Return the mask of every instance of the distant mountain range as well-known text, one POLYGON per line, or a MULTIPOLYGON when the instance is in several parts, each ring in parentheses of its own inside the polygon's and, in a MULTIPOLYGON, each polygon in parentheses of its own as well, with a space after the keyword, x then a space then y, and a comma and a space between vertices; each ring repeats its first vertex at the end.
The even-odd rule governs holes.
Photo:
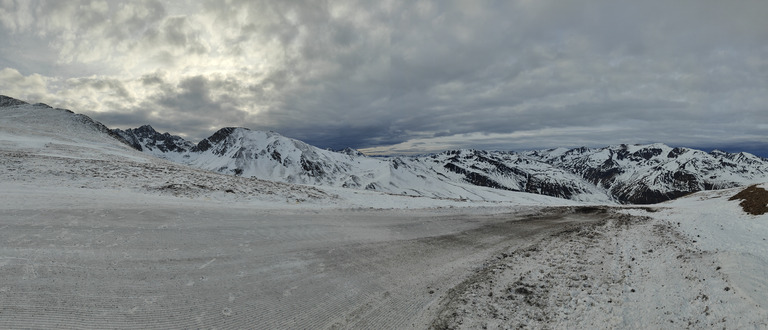
MULTIPOLYGON (((480 200, 495 200, 511 191, 539 194, 574 200, 601 203, 612 202, 642 204, 662 202, 696 191, 727 188, 768 181, 768 160, 746 153, 707 152, 686 148, 674 148, 661 144, 639 145, 619 145, 600 148, 553 149, 521 152, 489 151, 465 149, 448 151, 424 156, 380 158, 367 157, 355 149, 336 151, 324 150, 276 133, 232 127, 223 128, 197 144, 167 133, 160 133, 148 125, 132 129, 110 129, 84 115, 74 115, 78 121, 143 153, 184 165, 229 175, 298 184, 370 190, 396 194, 445 198, 480 200)), ((0 107, 16 107, 28 103, 5 96, 0 96, 0 107)), ((29 108, 51 108, 42 103, 29 108)))
POLYGON ((412 195, 455 198, 489 198, 486 191, 478 192, 473 187, 482 187, 505 191, 518 191, 583 201, 647 204, 665 201, 696 191, 727 188, 768 180, 768 160, 746 153, 707 152, 686 148, 674 148, 661 144, 639 145, 621 145, 598 148, 555 149, 519 152, 468 150, 454 150, 426 156, 382 158, 369 158, 350 148, 340 152, 323 150, 273 132, 254 131, 244 128, 224 128, 196 144, 166 133, 159 133, 147 125, 136 129, 114 130, 137 149, 168 160, 221 173, 303 184, 343 187, 412 195))

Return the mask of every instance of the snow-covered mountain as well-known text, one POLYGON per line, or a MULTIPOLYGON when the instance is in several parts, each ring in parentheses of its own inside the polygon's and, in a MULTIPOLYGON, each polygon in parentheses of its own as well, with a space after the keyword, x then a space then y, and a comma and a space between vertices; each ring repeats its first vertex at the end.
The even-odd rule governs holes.
POLYGON ((53 108, 44 104, 33 104, 0 95, 0 182, 49 189, 94 189, 127 190, 142 193, 191 197, 224 198, 228 200, 254 199, 284 203, 288 200, 333 200, 332 195, 314 187, 303 187, 277 182, 243 178, 215 173, 167 161, 138 151, 131 147, 132 143, 100 123, 84 115, 76 114, 69 110, 53 108))
POLYGON ((385 159, 365 157, 362 153, 349 148, 338 152, 318 148, 273 132, 256 131, 245 128, 224 128, 195 145, 166 133, 160 134, 147 125, 139 129, 114 130, 128 141, 139 144, 138 149, 169 160, 221 173, 293 183, 363 189, 399 194, 446 198, 492 200, 508 191, 526 192, 583 201, 611 202, 604 189, 598 188, 578 176, 540 161, 533 161, 512 153, 491 152, 474 150, 460 150, 420 157, 402 157, 385 159))
POLYGON ((673 148, 662 144, 642 145, 621 145, 602 148, 551 149, 517 153, 500 151, 456 150, 419 157, 369 158, 352 149, 336 152, 317 148, 300 141, 285 137, 273 132, 254 131, 244 128, 224 128, 196 145, 165 133, 160 134, 147 125, 137 129, 116 132, 127 140, 138 144, 137 149, 177 162, 221 173, 294 183, 373 190, 391 193, 447 198, 492 199, 505 191, 527 192, 582 201, 635 203, 646 204, 668 200, 696 191, 726 188, 768 180, 768 160, 745 153, 706 152, 687 148, 673 148))
POLYGON ((606 191, 595 186, 575 175, 546 163, 530 159, 519 154, 511 152, 473 150, 453 150, 427 156, 404 158, 399 159, 400 163, 456 182, 467 182, 474 185, 504 190, 525 192, 585 201, 606 201, 606 191))
POLYGON ((655 203, 672 199, 697 191, 728 188, 761 182, 768 180, 768 160, 746 153, 728 153, 716 150, 709 153, 699 150, 684 148, 673 148, 660 143, 648 145, 622 145, 599 148, 554 149, 524 152, 524 156, 540 161, 576 174, 595 185, 608 190, 610 194, 620 201, 628 203, 644 204, 655 203))

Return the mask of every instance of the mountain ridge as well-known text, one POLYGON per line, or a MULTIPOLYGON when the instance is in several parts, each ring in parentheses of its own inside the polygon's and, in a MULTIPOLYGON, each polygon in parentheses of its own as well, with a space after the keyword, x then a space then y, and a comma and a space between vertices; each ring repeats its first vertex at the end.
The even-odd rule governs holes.
MULTIPOLYGON (((418 156, 369 157, 351 148, 338 151, 325 150, 271 131, 258 131, 240 127, 224 127, 196 144, 181 137, 156 131, 150 124, 128 129, 111 129, 84 115, 74 114, 78 121, 113 138, 138 151, 180 164, 224 174, 297 184, 350 188, 405 195, 461 199, 494 200, 508 191, 533 193, 585 202, 647 204, 665 201, 696 191, 727 188, 768 181, 768 160, 745 152, 732 153, 716 150, 709 152, 683 147, 670 147, 664 144, 629 145, 625 144, 596 148, 558 148, 518 152, 463 149, 418 156)), ((0 107, 28 107, 29 103, 0 95, 0 107)), ((43 104, 34 104, 31 108, 52 108, 43 104)))
MULTIPOLYGON (((709 153, 691 148, 671 147, 661 143, 632 145, 622 144, 598 148, 559 148, 518 152, 466 149, 452 150, 420 156, 368 157, 358 152, 338 152, 323 150, 272 132, 253 131, 245 128, 224 128, 203 140, 181 157, 166 154, 166 156, 186 164, 224 173, 299 183, 374 190, 405 194, 425 194, 424 188, 404 187, 403 181, 411 181, 411 186, 444 183, 459 183, 505 191, 519 191, 585 201, 596 200, 635 204, 652 204, 676 198, 696 191, 728 188, 768 179, 768 160, 745 152, 731 153, 715 150, 709 153), (247 147, 230 141, 228 145, 223 141, 236 130, 286 139, 282 144, 300 143, 299 152, 315 156, 319 153, 333 152, 336 157, 281 158, 282 152, 273 145, 246 152, 247 147), (259 158, 253 154, 270 154, 273 159, 282 161, 266 166, 274 168, 299 163, 306 177, 297 171, 291 175, 277 175, 264 172, 257 173, 247 168, 256 166, 247 159, 259 158), (212 166, 213 161, 192 161, 194 152, 204 152, 218 144, 218 155, 237 160, 233 162, 218 162, 219 167, 212 166), (374 159, 380 161, 379 167, 388 168, 388 176, 369 168, 374 159), (350 159, 359 162, 363 159, 370 164, 368 169, 357 166, 350 159), (237 148, 239 153, 226 153, 227 148, 237 148)), ((433 190, 428 195, 448 197, 433 190)))
MULTIPOLYGON (((611 202, 611 198, 603 192, 588 185, 580 179, 544 164, 540 164, 561 175, 556 179, 542 177, 541 173, 529 173, 524 170, 508 168, 501 165, 501 160, 489 158, 486 151, 465 151, 464 156, 478 159, 473 165, 446 154, 420 157, 371 158, 351 148, 338 151, 324 150, 273 132, 256 131, 245 128, 223 128, 208 138, 202 140, 195 146, 180 152, 167 152, 157 156, 192 166, 228 174, 294 183, 371 190, 399 194, 445 198, 492 199, 498 190, 535 193, 574 200, 611 202), (489 171, 479 170, 479 163, 487 163, 481 166, 489 171), (442 159, 440 164, 433 162, 437 157, 442 159)), ((142 137, 149 146, 157 144, 146 137, 142 137)), ((157 133, 157 139, 162 140, 164 136, 157 133)), ((125 135, 127 130, 118 132, 125 135)))

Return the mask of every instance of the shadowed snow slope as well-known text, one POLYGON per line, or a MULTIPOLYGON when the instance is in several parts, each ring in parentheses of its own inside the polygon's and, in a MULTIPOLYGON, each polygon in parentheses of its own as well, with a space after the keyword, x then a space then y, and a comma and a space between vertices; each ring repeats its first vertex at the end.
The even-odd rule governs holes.
POLYGON ((327 194, 313 187, 304 187, 224 175, 196 169, 159 159, 137 151, 126 144, 124 140, 102 125, 83 115, 74 114, 68 110, 56 109, 40 104, 33 105, 11 101, 4 97, 0 103, 7 105, 0 108, 0 178, 4 182, 24 185, 68 188, 128 189, 180 196, 200 196, 251 199, 265 199, 283 202, 287 199, 308 200, 331 197, 327 194))

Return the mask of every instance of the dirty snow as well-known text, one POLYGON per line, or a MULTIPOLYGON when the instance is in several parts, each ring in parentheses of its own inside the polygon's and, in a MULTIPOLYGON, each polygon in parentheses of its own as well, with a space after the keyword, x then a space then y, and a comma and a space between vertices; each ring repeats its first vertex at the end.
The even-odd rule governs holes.
POLYGON ((498 253, 471 277, 452 291, 447 297, 440 315, 432 325, 439 328, 614 328, 768 328, 768 288, 765 280, 768 276, 768 216, 751 216, 743 212, 736 201, 727 201, 739 188, 720 191, 698 193, 679 200, 646 208, 588 208, 600 222, 565 231, 521 249, 514 249, 498 253))

